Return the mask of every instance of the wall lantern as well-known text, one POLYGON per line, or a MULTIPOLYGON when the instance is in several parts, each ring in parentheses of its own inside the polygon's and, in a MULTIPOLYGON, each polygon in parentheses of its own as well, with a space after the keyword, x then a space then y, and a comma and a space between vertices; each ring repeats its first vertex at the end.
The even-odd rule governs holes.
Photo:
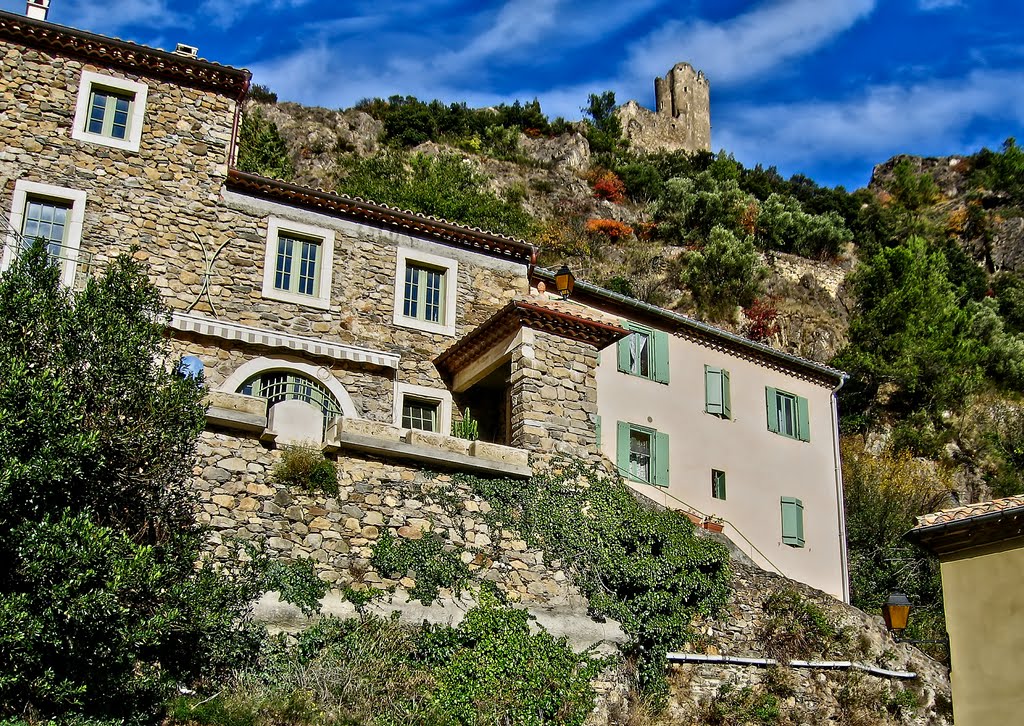
POLYGON ((900 636, 907 626, 911 607, 911 603, 905 594, 898 592, 892 592, 887 601, 882 607, 882 613, 887 629, 893 633, 895 639, 899 640, 900 636))
POLYGON ((574 287, 575 278, 568 266, 563 264, 560 269, 556 272, 555 277, 556 288, 559 295, 565 300, 571 295, 574 287))

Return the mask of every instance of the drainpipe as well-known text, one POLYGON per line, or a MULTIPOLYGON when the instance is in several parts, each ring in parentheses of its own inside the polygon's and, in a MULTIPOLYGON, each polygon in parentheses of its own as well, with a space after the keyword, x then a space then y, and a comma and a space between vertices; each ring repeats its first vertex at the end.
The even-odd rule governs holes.
POLYGON ((834 472, 837 501, 841 564, 843 602, 850 604, 850 589, 847 550, 847 539, 843 484, 839 448, 839 431, 837 395, 849 377, 844 373, 837 386, 832 390, 830 402, 832 416, 834 472))

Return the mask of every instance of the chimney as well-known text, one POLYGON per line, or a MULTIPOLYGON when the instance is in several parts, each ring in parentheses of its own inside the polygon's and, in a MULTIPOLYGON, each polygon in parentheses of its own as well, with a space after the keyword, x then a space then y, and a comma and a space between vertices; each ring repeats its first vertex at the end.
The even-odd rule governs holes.
POLYGON ((193 58, 197 58, 198 51, 197 47, 181 43, 177 43, 174 53, 180 55, 193 58))
POLYGON ((26 16, 33 19, 42 20, 47 20, 48 13, 50 4, 50 0, 27 0, 26 16))

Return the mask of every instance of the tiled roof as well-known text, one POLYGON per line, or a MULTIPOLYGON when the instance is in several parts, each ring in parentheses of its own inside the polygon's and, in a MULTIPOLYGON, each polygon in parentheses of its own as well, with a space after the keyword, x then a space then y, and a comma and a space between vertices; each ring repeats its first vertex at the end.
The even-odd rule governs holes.
POLYGON ((251 75, 249 71, 141 45, 128 41, 95 34, 0 10, 0 38, 21 45, 86 59, 100 65, 117 67, 145 74, 167 78, 177 83, 218 90, 239 98, 247 91, 251 75))
POLYGON ((936 525, 961 521, 981 516, 1002 512, 1024 506, 1024 495, 1018 495, 990 501, 977 503, 959 507, 947 509, 917 517, 917 524, 914 528, 915 530, 936 525))
POLYGON ((628 330, 621 327, 616 319, 573 303, 540 296, 530 296, 514 300, 452 345, 435 359, 435 365, 447 376, 452 376, 485 352, 521 328, 540 330, 588 344, 601 349, 629 334, 628 330))
POLYGON ((282 202, 337 215, 428 235, 440 241, 529 263, 534 260, 535 248, 525 241, 480 229, 358 198, 348 197, 331 192, 293 184, 231 169, 227 181, 229 188, 256 194, 282 202))

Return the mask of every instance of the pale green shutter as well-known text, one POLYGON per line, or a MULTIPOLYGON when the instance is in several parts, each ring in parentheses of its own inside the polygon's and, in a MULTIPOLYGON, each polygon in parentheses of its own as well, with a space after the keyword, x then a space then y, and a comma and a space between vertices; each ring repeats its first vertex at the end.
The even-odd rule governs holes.
POLYGON ((800 440, 810 442, 809 419, 808 399, 802 397, 797 397, 797 436, 800 440))
MULTIPOLYGON (((629 350, 632 333, 618 341, 617 346, 617 364, 618 371, 631 373, 630 360, 630 352, 629 350)), ((630 325, 629 321, 621 320, 620 325, 625 328, 630 329, 630 325)))
POLYGON ((669 474, 669 462, 670 458, 669 439, 667 434, 659 432, 655 432, 653 437, 654 441, 654 478, 652 483, 657 486, 668 487, 670 483, 669 474))
POLYGON ((770 387, 766 387, 767 426, 769 431, 779 433, 779 428, 777 402, 777 393, 776 389, 770 387))
POLYGON ((722 402, 723 414, 725 418, 731 419, 731 405, 730 382, 729 372, 726 370, 721 370, 722 384, 722 402))
POLYGON ((793 497, 781 497, 782 523, 782 539, 785 544, 796 547, 803 547, 805 542, 803 524, 803 506, 801 500, 793 497))
POLYGON ((668 336, 664 331, 654 330, 651 337, 653 345, 654 380, 661 383, 669 383, 669 359, 668 336))
POLYGON ((621 473, 628 474, 629 469, 630 426, 627 422, 617 421, 617 430, 616 463, 621 473))
POLYGON ((724 414, 724 403, 722 395, 723 390, 722 381, 722 370, 705 365, 705 381, 706 403, 706 411, 711 414, 720 415, 724 414))

